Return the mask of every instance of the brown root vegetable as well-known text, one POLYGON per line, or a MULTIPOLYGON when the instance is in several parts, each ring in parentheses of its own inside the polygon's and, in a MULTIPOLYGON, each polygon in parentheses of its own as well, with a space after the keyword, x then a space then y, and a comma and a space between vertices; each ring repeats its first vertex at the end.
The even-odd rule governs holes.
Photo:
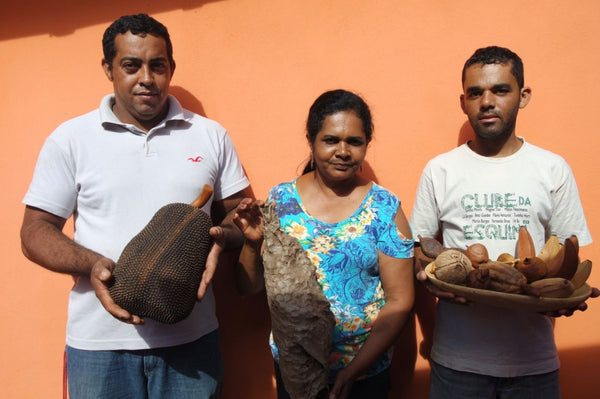
POLYGON ((330 305, 317 280, 315 268, 297 239, 284 233, 280 228, 280 222, 277 214, 271 204, 261 207, 264 229, 264 249, 263 258, 265 285, 271 318, 273 337, 279 351, 279 365, 285 386, 292 399, 314 399, 327 396, 329 368, 328 362, 331 349, 334 328, 336 321, 330 309, 330 305))
POLYGON ((461 252, 453 249, 443 251, 435 260, 434 263, 433 272, 438 279, 448 283, 460 285, 466 285, 469 272, 472 270, 472 264, 468 257, 461 252))
POLYGON ((423 237, 420 235, 418 235, 419 240, 421 249, 424 255, 430 258, 434 259, 443 251, 443 247, 441 243, 435 239, 431 238, 423 237))
POLYGON ((475 243, 467 247, 465 254, 471 262, 474 268, 478 268, 480 264, 489 261, 489 255, 487 249, 483 244, 479 243, 475 243))

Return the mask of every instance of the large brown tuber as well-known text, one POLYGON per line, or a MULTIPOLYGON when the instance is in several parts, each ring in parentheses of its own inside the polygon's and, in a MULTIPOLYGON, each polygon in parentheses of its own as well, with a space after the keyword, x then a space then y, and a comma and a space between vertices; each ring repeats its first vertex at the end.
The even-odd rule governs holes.
POLYGON ((281 231, 279 217, 271 205, 266 205, 260 208, 263 215, 264 235, 264 245, 263 261, 266 292, 271 315, 273 337, 279 351, 279 365, 285 386, 292 399, 312 399, 327 397, 328 385, 328 360, 331 349, 335 319, 330 309, 330 305, 317 280, 314 266, 309 259, 297 239, 281 231))

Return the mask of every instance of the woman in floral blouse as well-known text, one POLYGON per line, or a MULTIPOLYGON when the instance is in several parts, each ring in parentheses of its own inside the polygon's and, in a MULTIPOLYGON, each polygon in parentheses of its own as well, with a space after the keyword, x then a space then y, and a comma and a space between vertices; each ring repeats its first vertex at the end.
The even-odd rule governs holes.
MULTIPOLYGON (((274 202, 282 230, 297 239, 316 268, 317 277, 336 320, 330 363, 331 398, 386 398, 390 387, 390 349, 408 318, 413 304, 413 278, 412 267, 413 241, 409 225, 396 195, 359 174, 373 131, 370 111, 364 100, 355 94, 344 90, 334 90, 322 94, 311 106, 307 122, 307 136, 312 154, 302 176, 290 182, 277 185, 270 192, 268 202, 274 202)), ((264 286, 263 271, 260 255, 263 236, 259 207, 264 202, 244 199, 238 208, 234 220, 246 238, 240 257, 243 293, 259 292, 264 286)), ((278 377, 278 398, 288 398, 282 381, 278 377)), ((271 347, 277 366, 278 350, 271 336, 271 347)))

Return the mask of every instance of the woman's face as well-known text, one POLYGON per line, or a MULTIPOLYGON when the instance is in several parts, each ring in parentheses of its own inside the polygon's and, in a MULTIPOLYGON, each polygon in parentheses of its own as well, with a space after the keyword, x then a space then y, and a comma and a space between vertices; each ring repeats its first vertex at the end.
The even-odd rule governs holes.
POLYGON ((361 165, 366 155, 367 145, 367 139, 364 132, 362 120, 352 111, 341 111, 330 115, 325 118, 321 129, 317 135, 312 146, 316 172, 325 180, 336 181, 342 181, 353 177, 361 165))

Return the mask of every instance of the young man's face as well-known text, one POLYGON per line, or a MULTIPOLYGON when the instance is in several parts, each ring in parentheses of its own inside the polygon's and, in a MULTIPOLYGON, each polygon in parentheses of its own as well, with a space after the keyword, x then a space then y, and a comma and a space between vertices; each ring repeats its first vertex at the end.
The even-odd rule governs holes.
POLYGON ((103 59, 103 67, 106 74, 113 83, 115 98, 114 112, 121 122, 133 124, 146 131, 157 125, 166 115, 168 108, 168 90, 173 71, 167 55, 166 43, 163 38, 149 34, 142 36, 128 32, 117 35, 115 39, 116 54, 111 66, 103 59))
POLYGON ((460 96, 461 106, 478 138, 492 140, 506 138, 514 133, 518 110, 526 106, 529 100, 531 92, 529 88, 519 89, 517 81, 511 71, 511 64, 474 64, 466 69, 463 85, 464 93, 460 96))

